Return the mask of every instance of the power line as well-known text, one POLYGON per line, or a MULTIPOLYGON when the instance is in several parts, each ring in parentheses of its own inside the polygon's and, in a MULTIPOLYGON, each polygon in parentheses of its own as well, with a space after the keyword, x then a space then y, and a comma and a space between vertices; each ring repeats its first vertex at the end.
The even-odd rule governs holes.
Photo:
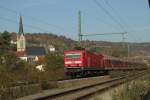
POLYGON ((117 15, 117 16, 121 23, 122 22, 124 25, 125 26, 129 29, 131 30, 129 31, 133 30, 124 20, 121 16, 111 5, 108 1, 109 0, 104 0, 105 4, 110 8, 115 15, 117 15))
POLYGON ((0 5, 0 8, 8 11, 12 13, 14 13, 18 15, 18 12, 14 10, 10 9, 0 5))
POLYGON ((109 13, 110 12, 106 10, 101 4, 101 3, 96 0, 93 0, 95 4, 107 14, 113 21, 119 25, 122 30, 123 28, 123 31, 125 31, 124 26, 117 20, 109 13))
MULTIPOLYGON (((129 30, 128 33, 131 33, 132 32, 133 33, 133 32, 136 33, 136 31, 139 31, 139 30, 135 30, 129 26, 127 23, 126 24, 122 17, 119 15, 119 13, 117 13, 117 11, 111 6, 111 4, 108 2, 108 0, 104 0, 108 7, 109 6, 109 8, 111 8, 112 11, 114 12, 115 15, 117 15, 119 20, 124 24, 124 26, 126 26, 129 30)), ((135 37, 133 36, 132 38, 134 38, 135 41, 135 37)), ((136 37, 137 38, 137 37, 136 37)), ((137 39, 136 40, 137 40, 137 39)))
MULTIPOLYGON (((50 32, 39 27, 31 26, 33 25, 24 24, 24 26, 29 28, 36 29, 41 31, 50 32)), ((14 23, 18 25, 18 22, 7 18, 1 17, 0 18, 0 19, 8 22, 14 23)))
MULTIPOLYGON (((114 28, 112 29, 117 29, 117 27, 116 27, 111 23, 105 21, 101 19, 97 16, 93 16, 89 18, 95 17, 93 19, 98 22, 100 21, 101 23, 112 26, 114 28)), ((86 12, 82 12, 83 14, 87 14, 86 15, 90 16, 92 15, 86 12)))
MULTIPOLYGON (((65 31, 67 30, 62 27, 56 25, 50 24, 47 22, 33 17, 22 14, 24 16, 26 16, 30 18, 31 20, 32 18, 32 21, 40 22, 44 24, 55 28, 61 30, 65 31)), ((19 17, 20 14, 16 11, 5 7, 1 5, 0 4, 0 8, 6 10, 10 12, 18 15, 19 17)), ((74 33, 73 31, 72 33, 74 33)))
POLYGON ((113 11, 116 16, 117 14, 118 19, 126 26, 128 26, 123 20, 119 13, 109 4, 108 0, 104 0, 106 4, 110 9, 111 7, 112 13, 113 11))

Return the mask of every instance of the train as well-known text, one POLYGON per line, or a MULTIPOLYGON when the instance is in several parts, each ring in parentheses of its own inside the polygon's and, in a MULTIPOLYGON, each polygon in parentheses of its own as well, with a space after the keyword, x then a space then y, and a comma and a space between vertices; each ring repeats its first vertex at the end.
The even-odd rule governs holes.
POLYGON ((99 54, 91 52, 87 50, 67 50, 69 51, 64 51, 64 62, 65 72, 67 76, 72 77, 83 76, 92 75, 96 75, 107 74, 111 71, 118 70, 124 70, 122 71, 131 70, 142 70, 146 69, 146 64, 144 62, 140 61, 133 61, 126 59, 109 56, 104 54, 100 53, 99 54))

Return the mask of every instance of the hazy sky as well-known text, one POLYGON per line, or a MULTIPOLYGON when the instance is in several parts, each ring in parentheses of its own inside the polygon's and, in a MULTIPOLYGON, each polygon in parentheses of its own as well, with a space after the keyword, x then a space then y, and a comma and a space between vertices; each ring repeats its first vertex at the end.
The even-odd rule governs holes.
MULTIPOLYGON (((95 1, 95 0, 0 0, 0 31, 2 31, 6 30, 10 32, 18 32, 18 27, 19 15, 23 15, 24 31, 25 33, 30 32, 50 32, 54 33, 58 35, 64 35, 70 38, 77 40, 78 33, 77 30, 77 14, 78 10, 81 10, 82 14, 82 33, 94 34, 95 33, 101 33, 122 32, 127 31, 128 33, 126 36, 126 41, 139 42, 150 42, 150 10, 148 6, 147 0, 96 0, 100 3, 99 7, 98 5, 95 1)), ((99 40, 104 41, 104 40, 109 41, 120 41, 122 40, 121 35, 104 35, 102 36, 83 37, 85 38, 83 39, 99 40)))

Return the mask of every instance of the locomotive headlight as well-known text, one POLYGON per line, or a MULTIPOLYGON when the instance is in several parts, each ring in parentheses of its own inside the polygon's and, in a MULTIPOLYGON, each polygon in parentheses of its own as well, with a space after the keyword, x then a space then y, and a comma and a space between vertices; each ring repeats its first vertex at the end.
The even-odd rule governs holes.
POLYGON ((81 61, 75 61, 75 64, 81 64, 83 62, 81 61))
POLYGON ((72 64, 72 61, 66 61, 65 64, 72 64))
POLYGON ((83 62, 81 61, 66 61, 65 64, 81 64, 83 62))

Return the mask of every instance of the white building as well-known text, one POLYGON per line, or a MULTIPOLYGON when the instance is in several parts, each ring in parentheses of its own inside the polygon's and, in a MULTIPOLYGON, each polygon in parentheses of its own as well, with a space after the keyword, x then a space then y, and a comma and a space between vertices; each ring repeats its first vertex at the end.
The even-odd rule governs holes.
POLYGON ((56 50, 54 46, 53 45, 49 45, 48 48, 50 52, 54 52, 56 50))

